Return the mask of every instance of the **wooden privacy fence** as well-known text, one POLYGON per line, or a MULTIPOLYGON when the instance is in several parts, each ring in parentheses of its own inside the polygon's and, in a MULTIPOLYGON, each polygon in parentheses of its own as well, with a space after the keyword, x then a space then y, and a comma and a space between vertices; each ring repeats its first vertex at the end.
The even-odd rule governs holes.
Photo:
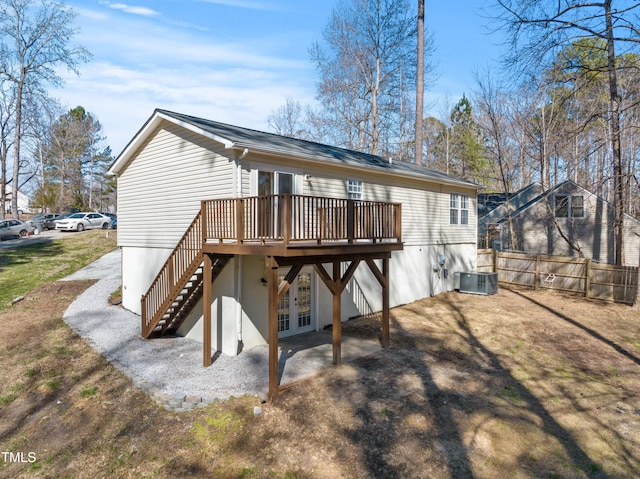
POLYGON ((631 305, 635 303, 638 289, 638 267, 620 266, 606 264, 594 263, 591 259, 499 252, 489 249, 478 249, 478 272, 497 272, 499 283, 530 287, 536 289, 544 288, 573 293, 582 294, 589 298, 613 301, 631 305))

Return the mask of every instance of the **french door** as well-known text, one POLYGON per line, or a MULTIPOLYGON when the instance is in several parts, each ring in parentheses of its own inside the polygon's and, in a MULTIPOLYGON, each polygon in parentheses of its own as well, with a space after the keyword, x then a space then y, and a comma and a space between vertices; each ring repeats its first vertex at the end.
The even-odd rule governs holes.
MULTIPOLYGON (((276 171, 258 171, 258 186, 257 191, 259 196, 263 197, 273 195, 294 194, 294 175, 291 173, 276 171)), ((260 222, 259 226, 260 236, 269 237, 280 237, 283 232, 280 223, 281 211, 282 205, 279 198, 275 197, 272 202, 259 202, 259 214, 260 222)))
MULTIPOLYGON (((303 269, 299 274, 281 300, 278 305, 278 337, 285 337, 310 332, 315 330, 315 317, 313 307, 313 275, 312 271, 303 269)), ((284 274, 279 276, 279 282, 284 279, 284 274)))

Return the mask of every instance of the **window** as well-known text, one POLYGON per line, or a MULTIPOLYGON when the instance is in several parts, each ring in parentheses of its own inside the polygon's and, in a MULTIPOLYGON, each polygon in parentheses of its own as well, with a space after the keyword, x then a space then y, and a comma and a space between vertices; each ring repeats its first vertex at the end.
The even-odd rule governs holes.
POLYGON ((469 225, 469 197, 466 195, 462 195, 455 193, 450 193, 450 224, 454 224, 469 225))
POLYGON ((363 184, 362 180, 349 179, 347 186, 348 199, 357 200, 363 200, 363 184))
POLYGON ((450 224, 458 224, 458 194, 451 194, 450 197, 450 224))
POLYGON ((558 218, 584 218, 584 197, 580 195, 576 195, 572 196, 568 195, 555 195, 555 216, 558 218))
POLYGON ((461 205, 460 214, 461 212, 460 221, 461 219, 460 224, 464 225, 468 225, 469 221, 469 200, 468 196, 464 195, 461 195, 461 205))

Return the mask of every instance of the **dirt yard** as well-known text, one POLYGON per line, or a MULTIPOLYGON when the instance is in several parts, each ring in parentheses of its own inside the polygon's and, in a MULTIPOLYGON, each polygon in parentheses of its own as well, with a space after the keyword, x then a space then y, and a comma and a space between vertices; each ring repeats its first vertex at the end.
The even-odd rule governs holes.
MULTIPOLYGON (((153 478, 422 478, 640 478, 640 310, 544 292, 502 290, 490 297, 450 293, 392 310, 392 347, 377 355, 322 372, 318 376, 286 387, 274 405, 261 404, 257 398, 238 398, 189 413, 170 413, 158 407, 66 327, 60 318, 66 306, 88 283, 50 283, 36 290, 0 318, 3 329, 0 350, 0 477, 153 478), (262 413, 254 416, 254 407, 262 407, 262 413)), ((379 333, 375 319, 360 319, 345 324, 343 333, 370 337, 379 333)))

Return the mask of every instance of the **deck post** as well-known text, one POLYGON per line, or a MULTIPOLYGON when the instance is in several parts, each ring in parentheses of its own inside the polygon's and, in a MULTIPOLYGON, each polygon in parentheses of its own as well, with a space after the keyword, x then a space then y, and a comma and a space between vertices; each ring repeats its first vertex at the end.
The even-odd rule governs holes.
POLYGON ((269 270, 268 277, 268 330, 269 352, 269 379, 268 398, 269 402, 273 402, 277 398, 278 392, 278 316, 277 312, 278 304, 278 267, 276 261, 271 257, 266 257, 267 266, 269 270))
POLYGON ((286 194, 280 197, 283 201, 282 219, 281 217, 280 219, 282 227, 283 239, 283 243, 286 248, 289 244, 290 240, 292 236, 292 194, 286 194))
POLYGON ((351 244, 354 242, 355 234, 355 202, 351 199, 347 199, 347 211, 346 209, 347 216, 346 221, 347 219, 347 235, 348 243, 351 244))
POLYGON ((205 245, 206 244, 207 234, 207 210, 206 201, 202 199, 201 204, 201 230, 202 228, 201 235, 201 245, 205 245))
POLYGON ((382 259, 383 273, 384 280, 382 287, 382 348, 388 348, 389 344, 390 315, 389 308, 390 303, 389 300, 389 256, 382 259))
POLYGON ((235 200, 236 210, 236 239, 238 243, 242 243, 244 240, 244 201, 241 197, 235 200))
POLYGON ((332 291, 333 301, 333 322, 332 329, 333 351, 333 364, 337 365, 341 364, 341 294, 342 290, 341 286, 340 261, 333 261, 333 281, 336 288, 332 291))
POLYGON ((209 367, 212 363, 211 339, 212 327, 212 316, 211 312, 212 294, 212 260, 210 254, 204 254, 203 287, 203 367, 209 367))

